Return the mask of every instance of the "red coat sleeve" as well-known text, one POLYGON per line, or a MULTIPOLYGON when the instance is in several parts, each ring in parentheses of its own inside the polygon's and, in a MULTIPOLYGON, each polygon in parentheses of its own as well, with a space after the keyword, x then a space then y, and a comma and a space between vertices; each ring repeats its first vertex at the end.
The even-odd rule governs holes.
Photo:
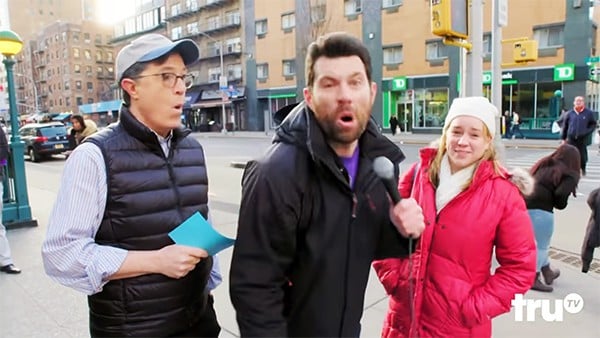
POLYGON ((398 189, 401 197, 406 198, 410 197, 413 185, 416 180, 416 175, 419 174, 415 172, 418 163, 413 163, 409 169, 401 175, 399 182, 398 189))

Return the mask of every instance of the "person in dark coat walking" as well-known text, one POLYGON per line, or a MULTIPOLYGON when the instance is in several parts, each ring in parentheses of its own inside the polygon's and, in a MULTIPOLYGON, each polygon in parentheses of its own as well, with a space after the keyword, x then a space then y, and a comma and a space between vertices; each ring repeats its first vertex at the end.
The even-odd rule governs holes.
POLYGON ((230 293, 242 337, 358 337, 371 261, 377 258, 407 256, 409 249, 409 237, 418 238, 425 227, 421 209, 411 197, 392 205, 381 180, 373 171, 373 159, 384 156, 397 166, 405 157, 398 147, 380 132, 370 116, 377 88, 372 79, 370 57, 367 49, 361 41, 345 33, 332 33, 321 37, 307 48, 307 86, 304 90, 304 101, 291 110, 278 129, 271 146, 263 157, 247 164, 242 181, 242 197, 239 215, 237 240, 233 252, 230 275, 230 293))
POLYGON ((389 121, 392 135, 395 135, 397 130, 398 124, 398 120, 396 116, 397 115, 392 115, 389 121))
POLYGON ((591 192, 587 200, 588 205, 591 209, 591 213, 587 227, 582 247, 581 257, 582 261, 582 272, 586 273, 589 271, 593 256, 594 249, 600 247, 600 187, 591 192))
POLYGON ((574 108, 568 111, 564 119, 561 135, 562 143, 567 143, 576 147, 580 154, 580 160, 582 175, 586 176, 586 164, 588 160, 587 146, 589 143, 589 139, 596 128, 597 122, 593 112, 585 107, 585 102, 583 96, 577 96, 574 100, 574 108))

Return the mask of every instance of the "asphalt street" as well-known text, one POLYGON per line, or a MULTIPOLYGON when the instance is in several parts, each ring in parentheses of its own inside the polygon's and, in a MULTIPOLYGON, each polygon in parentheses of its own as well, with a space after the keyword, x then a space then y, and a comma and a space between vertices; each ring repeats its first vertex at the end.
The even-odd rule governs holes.
MULTIPOLYGON (((46 162, 38 163, 26 162, 27 176, 32 213, 39 223, 39 227, 9 230, 9 235, 15 261, 24 271, 21 275, 12 276, 0 273, 0 337, 88 337, 88 322, 86 296, 58 284, 46 277, 41 263, 40 248, 45 234, 47 222, 60 182, 64 159, 56 157, 46 162)), ((555 292, 551 294, 527 293, 526 297, 537 299, 563 300, 568 294, 575 292, 581 295, 586 304, 582 312, 575 314, 565 313, 562 322, 544 322, 538 309, 536 321, 518 321, 514 311, 494 319, 494 337, 529 337, 534 336, 557 337, 563 336, 600 337, 600 329, 597 324, 600 314, 600 264, 596 270, 585 275, 579 272, 577 257, 583 236, 583 232, 589 213, 585 200, 589 192, 600 185, 600 158, 591 147, 588 175, 580 183, 579 194, 576 198, 572 197, 566 210, 557 212, 557 225, 552 244, 554 263, 563 270, 561 278, 555 282, 555 292)), ((226 235, 234 237, 236 233, 237 219, 241 190, 240 181, 243 170, 231 166, 232 162, 243 162, 261 155, 271 141, 266 137, 244 137, 233 135, 218 137, 195 134, 205 148, 209 170, 210 187, 209 194, 212 216, 215 228, 226 235)), ((362 337, 378 337, 387 306, 387 296, 372 273, 365 299, 362 337)), ((223 328, 222 337, 233 337, 238 335, 234 312, 229 299, 227 277, 231 255, 231 248, 220 253, 221 268, 225 277, 223 284, 215 290, 216 307, 220 323, 223 328)), ((546 148, 511 148, 506 151, 507 165, 527 168, 538 159, 552 150, 546 148)), ((420 144, 401 144, 407 156, 407 164, 415 161, 420 144)), ((600 260, 600 252, 594 256, 600 260)))

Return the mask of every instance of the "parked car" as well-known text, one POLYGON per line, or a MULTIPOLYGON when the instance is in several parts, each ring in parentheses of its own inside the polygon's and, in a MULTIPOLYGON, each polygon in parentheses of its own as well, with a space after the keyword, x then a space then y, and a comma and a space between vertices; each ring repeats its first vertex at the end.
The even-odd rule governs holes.
POLYGON ((20 128, 19 131, 20 136, 25 144, 25 154, 29 156, 31 161, 38 162, 48 156, 55 154, 61 154, 68 150, 69 150, 69 139, 66 128, 62 123, 56 122, 52 122, 48 123, 35 123, 27 124, 20 128))

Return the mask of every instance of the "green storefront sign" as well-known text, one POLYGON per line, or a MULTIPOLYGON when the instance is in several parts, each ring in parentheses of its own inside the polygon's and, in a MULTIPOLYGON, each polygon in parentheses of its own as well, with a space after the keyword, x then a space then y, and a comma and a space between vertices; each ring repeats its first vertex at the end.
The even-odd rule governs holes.
POLYGON ((558 82, 561 81, 573 81, 575 76, 575 66, 572 62, 568 64, 564 64, 556 65, 554 67, 554 75, 553 79, 558 82))
POLYGON ((392 91, 397 91, 406 90, 407 88, 407 78, 405 77, 396 77, 392 79, 392 91))

